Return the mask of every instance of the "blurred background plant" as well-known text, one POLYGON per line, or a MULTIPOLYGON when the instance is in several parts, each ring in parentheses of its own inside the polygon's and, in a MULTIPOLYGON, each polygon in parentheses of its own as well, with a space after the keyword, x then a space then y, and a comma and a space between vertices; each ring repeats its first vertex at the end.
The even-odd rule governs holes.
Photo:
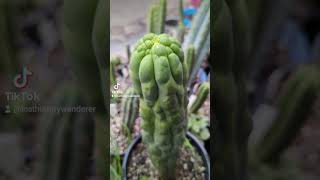
MULTIPOLYGON (((214 164, 214 171, 217 179, 245 179, 249 177, 262 178, 268 174, 264 173, 257 175, 265 170, 269 171, 269 179, 290 179, 294 177, 300 179, 317 179, 318 171, 313 171, 312 176, 301 164, 304 160, 300 159, 295 166, 287 166, 287 161, 296 160, 296 155, 303 152, 294 152, 294 156, 291 151, 305 126, 308 126, 308 118, 313 117, 315 121, 319 120, 317 104, 319 100, 319 78, 320 74, 318 58, 313 58, 318 50, 311 52, 312 43, 316 47, 316 38, 319 34, 319 2, 310 0, 254 1, 215 0, 212 6, 216 8, 214 12, 213 31, 214 48, 215 54, 213 64, 214 77, 213 82, 215 118, 214 125, 216 132, 212 137, 214 138, 214 150, 217 158, 214 164), (299 175, 291 174, 295 169, 299 169, 299 175)), ((313 157, 319 157, 316 149, 313 157)), ((302 142, 301 147, 306 146, 302 142)), ((309 129, 310 133, 315 130, 309 129)))

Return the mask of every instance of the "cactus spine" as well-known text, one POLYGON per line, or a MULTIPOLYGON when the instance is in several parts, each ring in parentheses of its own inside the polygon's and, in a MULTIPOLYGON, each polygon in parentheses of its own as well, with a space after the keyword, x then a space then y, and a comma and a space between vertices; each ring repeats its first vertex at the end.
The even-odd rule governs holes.
POLYGON ((197 112, 201 107, 207 98, 207 97, 209 93, 210 84, 207 82, 206 82, 202 84, 201 85, 198 90, 197 95, 197 97, 195 101, 191 106, 190 109, 190 113, 197 113, 197 112))
POLYGON ((189 84, 191 83, 192 79, 196 76, 197 72, 200 67, 202 63, 208 55, 210 51, 210 0, 204 0, 201 5, 197 13, 192 22, 192 26, 184 41, 182 46, 184 50, 188 51, 187 50, 190 45, 193 45, 195 49, 195 56, 194 65, 190 70, 189 74, 190 72, 189 84))
POLYGON ((132 130, 136 119, 138 115, 139 105, 139 99, 138 97, 134 97, 135 93, 133 88, 129 88, 125 93, 123 98, 122 101, 122 109, 123 115, 122 122, 130 129, 128 130, 132 130))
POLYGON ((165 29, 166 10, 166 6, 167 2, 166 0, 160 0, 160 3, 158 4, 153 5, 150 9, 148 16, 148 32, 151 33, 159 34, 164 33, 165 29))
MULTIPOLYGON (((94 141, 94 120, 91 113, 84 113, 64 112, 60 113, 52 112, 48 117, 47 113, 43 115, 41 121, 42 121, 39 138, 41 136, 40 147, 40 161, 38 169, 38 175, 40 180, 45 180, 49 179, 56 180, 61 180, 65 179, 72 180, 85 180, 91 165, 90 161, 92 157, 94 141)), ((54 98, 56 106, 57 104, 63 108, 70 108, 80 105, 82 101, 79 96, 74 93, 75 91, 69 88, 64 88, 58 91, 58 96, 54 98)))
POLYGON ((142 132, 143 142, 146 144, 150 158, 153 164, 159 172, 160 176, 164 179, 175 179, 176 162, 179 155, 180 148, 184 140, 187 126, 187 96, 186 91, 187 75, 186 73, 187 69, 180 43, 176 39, 164 34, 159 35, 153 34, 147 34, 139 40, 134 49, 130 64, 130 76, 134 85, 135 91, 140 94, 140 114, 142 118, 142 132))

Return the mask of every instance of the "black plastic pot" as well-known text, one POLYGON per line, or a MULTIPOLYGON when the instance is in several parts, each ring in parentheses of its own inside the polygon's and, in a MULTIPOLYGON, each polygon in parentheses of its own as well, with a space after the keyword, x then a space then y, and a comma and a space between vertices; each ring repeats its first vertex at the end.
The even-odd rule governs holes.
MULTIPOLYGON (((205 180, 210 180, 210 160, 207 152, 203 145, 201 143, 192 133, 188 132, 187 132, 186 136, 189 140, 190 142, 195 148, 199 153, 204 163, 205 169, 206 167, 205 174, 205 180)), ((142 139, 141 135, 139 136, 133 140, 126 152, 123 161, 122 166, 123 180, 128 180, 127 175, 127 170, 130 158, 134 148, 142 141, 142 139)))

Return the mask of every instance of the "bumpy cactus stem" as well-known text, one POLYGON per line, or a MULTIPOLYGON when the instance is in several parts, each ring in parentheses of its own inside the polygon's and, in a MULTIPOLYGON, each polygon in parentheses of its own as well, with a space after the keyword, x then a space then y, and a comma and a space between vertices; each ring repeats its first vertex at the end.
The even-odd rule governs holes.
POLYGON ((195 49, 195 58, 194 65, 190 70, 189 74, 190 72, 189 85, 192 81, 192 80, 196 75, 202 63, 206 58, 208 55, 210 51, 210 0, 204 0, 201 5, 197 13, 192 22, 192 26, 183 43, 183 49, 187 51, 187 48, 191 45, 193 45, 195 49))
POLYGON ((201 84, 199 88, 197 93, 197 97, 195 101, 191 106, 190 109, 190 113, 197 113, 197 112, 201 107, 207 98, 207 97, 209 93, 210 84, 208 82, 204 82, 206 83, 201 84))
POLYGON ((159 34, 164 33, 165 29, 166 10, 166 4, 167 4, 166 0, 160 0, 160 3, 152 6, 149 11, 148 18, 148 32, 151 33, 159 34))
POLYGON ((183 143, 187 126, 187 96, 186 92, 187 74, 186 75, 187 67, 184 58, 184 54, 178 41, 166 34, 157 35, 153 34, 148 34, 141 38, 138 42, 134 49, 130 64, 130 76, 134 84, 135 91, 140 94, 140 114, 142 118, 142 133, 143 141, 147 147, 149 155, 154 166, 158 169, 159 173, 163 179, 175 179, 176 162, 179 155, 180 148, 183 143))
POLYGON ((122 122, 130 129, 128 130, 132 130, 136 119, 138 115, 139 105, 139 98, 135 96, 135 93, 133 88, 129 88, 125 93, 123 98, 122 101, 122 111, 123 113, 122 122))
MULTIPOLYGON (((85 180, 90 170, 94 141, 94 120, 92 114, 85 112, 81 113, 71 112, 64 112, 60 113, 54 112, 49 115, 46 113, 42 116, 39 135, 42 138, 40 142, 40 160, 38 170, 38 178, 41 180, 53 179, 51 180, 62 180, 64 179, 69 180, 73 179, 76 180, 85 180)), ((68 88, 63 88, 58 91, 57 95, 54 99, 54 105, 58 105, 62 108, 72 108, 83 104, 80 96, 75 93, 74 89, 68 88)))

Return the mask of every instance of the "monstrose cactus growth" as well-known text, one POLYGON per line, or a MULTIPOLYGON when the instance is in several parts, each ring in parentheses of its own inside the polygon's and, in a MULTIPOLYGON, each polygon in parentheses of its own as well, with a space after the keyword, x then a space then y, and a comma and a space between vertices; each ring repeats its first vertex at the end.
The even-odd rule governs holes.
POLYGON ((135 90, 140 96, 140 114, 142 118, 142 135, 143 141, 146 145, 151 160, 153 164, 157 169, 162 179, 175 179, 176 162, 179 156, 180 148, 184 141, 187 125, 187 93, 186 89, 187 79, 187 67, 184 58, 184 54, 180 44, 176 39, 166 34, 162 34, 158 35, 150 33, 142 37, 135 46, 130 63, 130 76, 133 82, 135 90))

